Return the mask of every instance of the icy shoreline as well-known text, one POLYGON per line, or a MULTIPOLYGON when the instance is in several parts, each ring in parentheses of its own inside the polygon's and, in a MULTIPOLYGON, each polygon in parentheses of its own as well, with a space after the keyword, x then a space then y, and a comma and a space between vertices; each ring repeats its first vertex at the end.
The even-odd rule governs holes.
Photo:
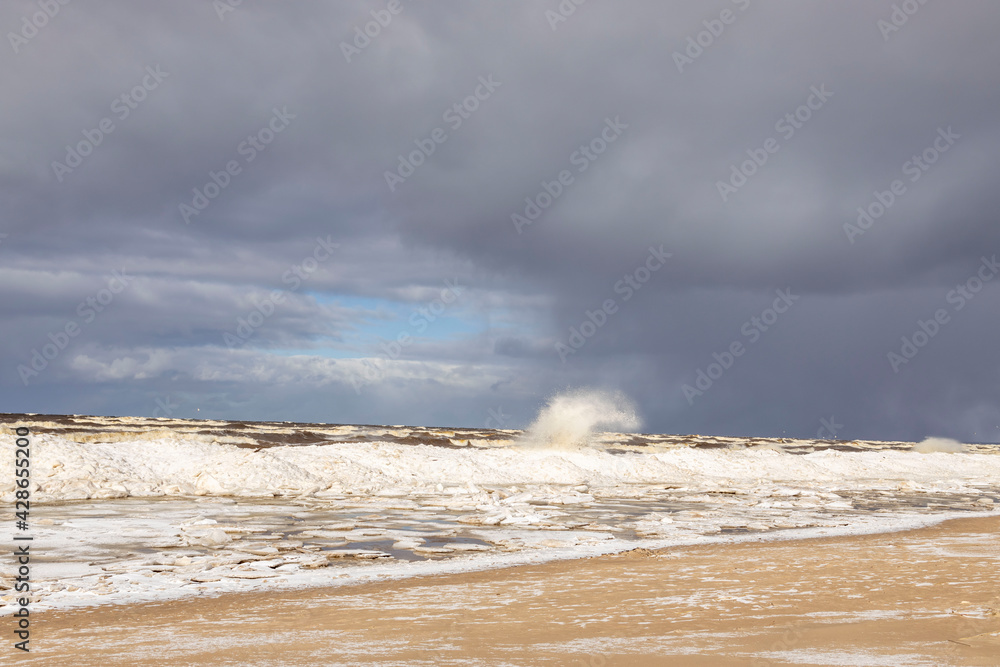
MULTIPOLYGON (((845 489, 893 488, 897 483, 932 486, 952 490, 1000 482, 1000 455, 977 453, 921 453, 894 450, 846 452, 826 449, 796 456, 772 449, 711 449, 677 448, 648 453, 634 452, 614 453, 595 447, 571 450, 536 449, 507 446, 451 448, 383 442, 370 442, 250 449, 189 436, 109 442, 77 442, 58 436, 43 434, 32 438, 32 500, 40 503, 65 500, 193 495, 247 497, 352 495, 405 495, 428 492, 457 492, 485 486, 556 485, 563 487, 608 488, 634 484, 690 486, 693 490, 723 485, 746 490, 763 483, 812 484, 845 489)), ((0 435, 0 461, 12 469, 14 438, 0 435)), ((0 480, 0 500, 13 502, 13 476, 0 480)))
MULTIPOLYGON (((590 445, 572 448, 525 447, 506 432, 392 427, 310 429, 324 444, 305 444, 295 426, 247 426, 234 435, 231 426, 187 432, 181 429, 109 430, 93 417, 96 431, 32 432, 31 443, 32 609, 36 611, 102 604, 119 604, 256 590, 281 590, 497 568, 646 548, 816 537, 906 530, 953 518, 992 515, 1000 505, 1000 449, 981 445, 969 451, 919 453, 908 443, 837 443, 597 434, 590 445)), ((0 565, 0 608, 9 612, 14 597, 9 562, 0 565)), ((13 435, 0 432, 0 460, 12 470, 13 435)), ((8 503, 14 500, 12 478, 0 480, 0 495, 8 503)), ((1 518, 13 527, 13 504, 1 518)))
MULTIPOLYGON (((80 586, 35 596, 32 606, 32 612, 73 609, 106 605, 127 605, 248 592, 279 591, 348 586, 371 582, 489 570, 614 554, 641 548, 652 550, 699 545, 728 545, 752 541, 788 541, 824 537, 838 537, 906 531, 931 526, 952 519, 997 516, 1000 512, 944 512, 939 514, 900 516, 873 516, 856 520, 853 524, 776 531, 768 533, 665 538, 634 541, 614 539, 562 548, 529 549, 503 554, 487 553, 470 555, 455 559, 408 562, 371 562, 352 568, 297 569, 259 578, 255 576, 212 579, 203 575, 179 585, 178 581, 148 579, 137 587, 134 583, 143 579, 142 574, 94 575, 75 579, 80 586)), ((16 608, 11 601, 4 599, 0 614, 6 614, 16 608)), ((265 563, 262 567, 243 570, 248 573, 261 572, 272 564, 265 563)), ((206 568, 202 573, 210 573, 212 568, 206 568)))

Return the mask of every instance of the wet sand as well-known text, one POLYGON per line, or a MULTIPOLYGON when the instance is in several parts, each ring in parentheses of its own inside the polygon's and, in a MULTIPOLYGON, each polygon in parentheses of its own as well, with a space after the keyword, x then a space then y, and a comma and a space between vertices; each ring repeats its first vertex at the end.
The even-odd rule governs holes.
MULTIPOLYGON (((427 577, 335 588, 229 595, 172 602, 32 614, 32 654, 18 656, 18 663, 53 665, 561 665, 708 665, 1000 666, 1000 517, 952 520, 930 528, 880 535, 676 548, 658 552, 639 550, 618 555, 473 573, 427 577)), ((8 639, 3 656, 14 652, 8 639)))

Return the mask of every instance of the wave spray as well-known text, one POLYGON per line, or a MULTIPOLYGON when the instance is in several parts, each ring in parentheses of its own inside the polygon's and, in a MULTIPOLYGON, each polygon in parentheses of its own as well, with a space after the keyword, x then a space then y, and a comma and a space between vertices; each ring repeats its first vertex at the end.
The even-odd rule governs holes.
POLYGON ((580 388, 558 394, 551 398, 522 436, 519 444, 532 447, 564 449, 573 449, 588 445, 593 433, 601 431, 626 432, 636 431, 642 425, 634 403, 623 393, 587 388, 580 388))

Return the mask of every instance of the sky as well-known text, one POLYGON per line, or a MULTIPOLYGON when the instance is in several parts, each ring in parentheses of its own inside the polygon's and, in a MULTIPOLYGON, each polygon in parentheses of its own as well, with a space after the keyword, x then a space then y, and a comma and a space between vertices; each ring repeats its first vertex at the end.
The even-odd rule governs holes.
POLYGON ((575 0, 279 2, 222 0, 10 0, 0 11, 0 280, 2 303, 0 411, 512 428, 524 427, 551 396, 580 386, 623 392, 637 403, 645 432, 911 441, 939 435, 969 442, 1000 442, 1000 194, 997 159, 1000 154, 1000 5, 988 2, 714 0, 709 2, 575 0))

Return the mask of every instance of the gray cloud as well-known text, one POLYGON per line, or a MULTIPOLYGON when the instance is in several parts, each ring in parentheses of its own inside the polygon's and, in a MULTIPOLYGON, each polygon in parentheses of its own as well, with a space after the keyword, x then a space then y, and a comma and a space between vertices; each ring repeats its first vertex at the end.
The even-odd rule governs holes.
MULTIPOLYGON (((242 4, 219 18, 210 2, 105 2, 65 4, 34 36, 0 56, 0 83, 5 91, 0 130, 0 275, 5 305, 0 391, 6 411, 152 414, 160 397, 183 396, 178 415, 481 426, 498 405, 522 426, 551 392, 582 384, 622 389, 638 400, 650 431, 811 436, 833 414, 847 438, 918 439, 935 434, 973 441, 1000 441, 997 280, 988 282, 960 311, 946 297, 1000 249, 995 157, 1000 142, 994 5, 923 5, 898 30, 882 34, 894 3, 686 2, 587 2, 552 29, 547 15, 559 2, 409 3, 348 63, 342 49, 385 3, 242 4), (895 373, 887 356, 941 307, 951 320, 895 373), (230 349, 222 338, 275 289, 288 296, 245 343, 230 349), (564 364, 554 348, 610 297, 619 308, 564 364), (752 344, 740 328, 786 287, 801 298, 752 344), (457 277, 468 288, 434 325, 418 332, 408 319, 457 277), (747 350, 691 405, 682 390, 736 340, 747 350), (18 370, 72 320, 82 329, 25 387, 18 370), (89 323, 77 306, 107 287, 107 275, 124 267, 137 278, 89 323), (614 287, 661 244, 673 257, 627 300, 614 287), (906 189, 852 244, 843 228, 899 179, 906 189), (511 220, 566 170, 573 178, 520 234, 511 220), (115 126, 69 174, 52 168, 106 119, 115 126), (433 152, 391 191, 384 176, 440 129, 433 152), (310 257, 319 237, 340 246, 295 288, 283 276, 310 257), (912 164, 948 127, 957 138, 914 181, 912 164), (763 150, 767 158, 723 202, 718 184, 763 150), (594 159, 579 156, 615 118, 628 127, 594 159), (179 210, 214 180, 226 184, 188 224, 179 210), (288 125, 248 161, 250 136, 265 140, 274 109, 287 110, 288 125), (405 332, 414 336, 396 358, 380 359, 386 342, 405 332), (821 86, 833 95, 794 118, 821 86), (358 391, 351 379, 373 366, 381 369, 358 391), (678 71, 690 38, 703 49, 678 71), (483 77, 500 84, 470 104, 483 77), (724 9, 733 12, 729 24, 714 23, 724 9), (169 73, 154 83, 147 67, 169 73), (220 178, 231 160, 240 172, 220 178)), ((15 1, 0 8, 0 28, 17 34, 39 6, 15 1)))

